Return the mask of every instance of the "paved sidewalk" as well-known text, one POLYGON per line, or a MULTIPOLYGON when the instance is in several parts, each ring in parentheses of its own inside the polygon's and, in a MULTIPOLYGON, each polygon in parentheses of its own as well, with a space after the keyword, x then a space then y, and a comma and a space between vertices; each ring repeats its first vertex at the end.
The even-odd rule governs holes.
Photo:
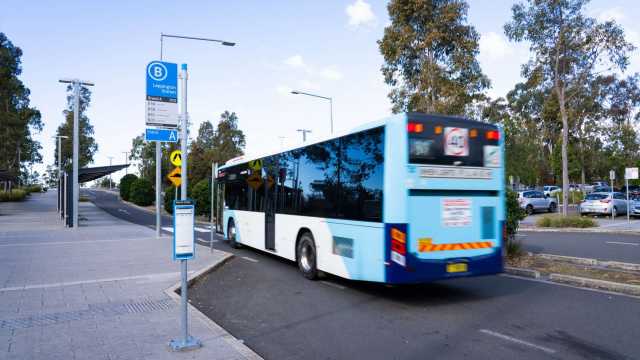
MULTIPOLYGON (((77 229, 65 229, 56 212, 56 193, 52 191, 44 194, 33 194, 28 201, 20 203, 0 203, 0 359, 235 359, 258 358, 256 354, 193 308, 190 312, 190 333, 203 341, 204 346, 198 350, 182 353, 171 352, 167 346, 169 339, 180 337, 179 305, 163 291, 179 281, 179 264, 171 259, 171 238, 156 239, 154 231, 110 216, 90 203, 80 203, 81 226, 77 229)), ((202 270, 219 262, 226 254, 222 252, 198 246, 195 260, 189 262, 191 272, 202 270)))

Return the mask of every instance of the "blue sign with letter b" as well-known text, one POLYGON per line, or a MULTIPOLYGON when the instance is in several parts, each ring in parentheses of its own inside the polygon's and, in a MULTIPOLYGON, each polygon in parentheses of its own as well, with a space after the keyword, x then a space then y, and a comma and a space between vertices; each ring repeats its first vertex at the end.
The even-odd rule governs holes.
POLYGON ((178 64, 158 61, 152 61, 147 65, 146 78, 146 96, 147 100, 177 103, 178 92, 177 87, 177 65, 178 64))

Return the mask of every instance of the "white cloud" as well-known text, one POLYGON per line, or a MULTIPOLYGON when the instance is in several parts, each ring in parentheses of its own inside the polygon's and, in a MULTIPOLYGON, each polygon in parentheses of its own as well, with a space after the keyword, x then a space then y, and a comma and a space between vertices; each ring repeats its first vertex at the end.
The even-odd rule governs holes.
POLYGON ((284 60, 284 63, 292 67, 299 68, 305 68, 307 67, 301 55, 294 55, 284 60))
POLYGON ((482 59, 489 60, 495 60, 502 59, 513 54, 513 51, 510 45, 504 37, 503 35, 493 32, 487 32, 489 33, 482 34, 479 42, 480 56, 482 59))
POLYGON ((625 19, 625 15, 623 10, 619 7, 614 7, 607 9, 594 11, 594 15, 595 15, 598 21, 602 22, 609 21, 613 20, 619 23, 625 19))
POLYGON ((357 0, 352 4, 347 6, 346 11, 349 18, 349 25, 355 26, 372 24, 376 21, 376 17, 371 8, 371 5, 363 0, 357 0))
POLYGON ((320 73, 321 76, 327 79, 332 80, 340 80, 343 78, 343 74, 333 66, 331 66, 323 69, 320 73))

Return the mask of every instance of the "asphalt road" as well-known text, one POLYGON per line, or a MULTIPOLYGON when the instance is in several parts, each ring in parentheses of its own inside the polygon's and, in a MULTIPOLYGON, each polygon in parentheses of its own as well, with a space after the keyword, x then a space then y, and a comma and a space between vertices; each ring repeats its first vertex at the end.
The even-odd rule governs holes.
MULTIPOLYGON (((202 280, 190 292, 190 301, 208 316, 267 359, 462 359, 631 359, 640 357, 640 343, 637 339, 640 302, 638 298, 585 290, 504 276, 462 279, 416 286, 387 287, 383 285, 349 281, 332 277, 319 281, 309 281, 302 277, 293 263, 250 249, 231 250, 222 240, 213 246, 237 255, 225 265, 202 280)), ((153 225, 154 215, 120 202, 116 195, 91 191, 95 203, 115 216, 144 225, 153 225)), ((197 234, 200 239, 208 239, 208 234, 197 234)))
POLYGON ((533 232, 521 231, 516 238, 522 243, 524 251, 529 251, 535 253, 544 253, 569 256, 592 258, 601 260, 640 263, 640 236, 636 235, 603 233, 537 232, 533 232))

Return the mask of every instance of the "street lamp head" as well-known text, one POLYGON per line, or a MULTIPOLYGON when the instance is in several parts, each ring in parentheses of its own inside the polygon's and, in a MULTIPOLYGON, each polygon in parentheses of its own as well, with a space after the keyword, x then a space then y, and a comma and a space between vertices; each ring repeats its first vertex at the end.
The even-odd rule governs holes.
POLYGON ((55 136, 52 136, 52 138, 62 138, 66 139, 70 137, 67 136, 59 135, 55 136))
POLYGON ((299 92, 294 90, 295 91, 291 91, 291 94, 299 94, 299 92))
POLYGON ((227 46, 235 46, 236 44, 237 43, 224 41, 223 40, 222 45, 227 46))

